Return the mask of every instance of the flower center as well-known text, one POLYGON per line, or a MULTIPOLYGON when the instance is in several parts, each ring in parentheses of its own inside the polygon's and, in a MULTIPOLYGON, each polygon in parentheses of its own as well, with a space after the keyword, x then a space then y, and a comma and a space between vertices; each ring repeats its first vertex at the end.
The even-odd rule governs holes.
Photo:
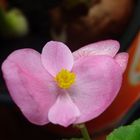
POLYGON ((75 73, 69 71, 65 69, 63 69, 56 75, 55 80, 60 88, 66 89, 71 87, 70 86, 75 82, 76 75, 75 74, 75 73))

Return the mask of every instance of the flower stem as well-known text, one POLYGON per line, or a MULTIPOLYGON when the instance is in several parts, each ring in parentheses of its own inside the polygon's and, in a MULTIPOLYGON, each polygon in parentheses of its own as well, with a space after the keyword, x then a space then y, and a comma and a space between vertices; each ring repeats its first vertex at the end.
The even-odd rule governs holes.
POLYGON ((84 140, 91 140, 90 136, 89 135, 88 131, 85 125, 86 124, 77 124, 79 125, 74 125, 81 131, 82 137, 83 135, 84 140))

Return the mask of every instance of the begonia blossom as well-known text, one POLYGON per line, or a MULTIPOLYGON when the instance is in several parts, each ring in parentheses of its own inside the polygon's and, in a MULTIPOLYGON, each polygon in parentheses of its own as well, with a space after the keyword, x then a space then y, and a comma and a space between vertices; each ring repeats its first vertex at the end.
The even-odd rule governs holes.
POLYGON ((12 98, 27 119, 31 122, 38 125, 42 125, 46 124, 50 122, 54 124, 58 124, 66 127, 72 124, 77 124, 85 122, 95 118, 105 111, 115 98, 118 93, 121 86, 122 80, 122 76, 127 64, 128 58, 128 54, 123 52, 124 53, 117 53, 119 49, 119 42, 112 40, 107 40, 88 45, 83 47, 76 51, 72 53, 68 47, 64 44, 60 42, 52 41, 49 42, 45 45, 41 54, 34 50, 29 48, 17 50, 12 53, 8 57, 4 62, 2 66, 3 75, 7 85, 9 91, 12 98))

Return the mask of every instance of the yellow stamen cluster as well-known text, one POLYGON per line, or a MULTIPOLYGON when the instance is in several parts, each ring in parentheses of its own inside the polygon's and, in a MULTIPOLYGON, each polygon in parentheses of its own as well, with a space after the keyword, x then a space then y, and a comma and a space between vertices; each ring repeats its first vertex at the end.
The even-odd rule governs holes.
POLYGON ((69 71, 65 69, 63 69, 56 75, 55 80, 60 88, 66 89, 70 88, 70 87, 75 81, 76 75, 72 72, 69 71))

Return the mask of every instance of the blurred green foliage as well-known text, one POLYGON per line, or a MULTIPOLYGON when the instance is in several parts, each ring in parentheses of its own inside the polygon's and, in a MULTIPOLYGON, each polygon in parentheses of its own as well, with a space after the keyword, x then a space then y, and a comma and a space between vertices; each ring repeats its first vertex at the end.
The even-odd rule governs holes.
POLYGON ((115 129, 112 133, 107 136, 107 140, 140 140, 140 119, 139 119, 135 121, 131 124, 127 126, 122 126, 117 129, 115 129))

